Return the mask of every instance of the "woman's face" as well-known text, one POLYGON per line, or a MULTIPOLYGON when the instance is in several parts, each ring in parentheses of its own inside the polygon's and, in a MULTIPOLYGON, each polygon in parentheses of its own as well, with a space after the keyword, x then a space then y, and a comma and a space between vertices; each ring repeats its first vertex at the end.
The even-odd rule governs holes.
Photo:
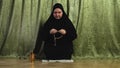
POLYGON ((53 11, 53 15, 55 19, 61 19, 63 15, 63 13, 61 9, 60 8, 57 8, 53 11))

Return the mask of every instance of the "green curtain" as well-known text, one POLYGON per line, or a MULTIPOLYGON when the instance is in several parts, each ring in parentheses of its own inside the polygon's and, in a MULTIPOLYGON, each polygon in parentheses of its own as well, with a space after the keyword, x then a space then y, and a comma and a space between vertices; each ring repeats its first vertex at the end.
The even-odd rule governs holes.
POLYGON ((58 2, 62 3, 65 10, 65 11, 73 23, 77 31, 78 36, 76 40, 74 40, 74 57, 79 58, 119 58, 120 56, 120 22, 119 24, 120 18, 120 0, 70 0, 72 1, 68 0, 0 0, 0 55, 3 56, 24 56, 28 54, 34 49, 37 36, 39 28, 42 27, 42 26, 48 18, 51 12, 52 5, 58 2))

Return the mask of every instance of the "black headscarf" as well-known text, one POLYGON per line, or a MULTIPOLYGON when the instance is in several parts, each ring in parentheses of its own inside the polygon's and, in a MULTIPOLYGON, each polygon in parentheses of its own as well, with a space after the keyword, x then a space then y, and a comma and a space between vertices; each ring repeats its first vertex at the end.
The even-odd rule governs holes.
POLYGON ((48 20, 55 18, 53 17, 53 13, 56 8, 60 8, 61 9, 63 13, 63 17, 62 18, 66 17, 67 16, 62 5, 59 3, 57 3, 53 6, 51 14, 48 20))
MULTIPOLYGON (((49 17, 44 26, 44 30, 43 33, 44 35, 43 36, 44 38, 43 38, 45 40, 47 39, 47 36, 50 36, 45 34, 49 34, 50 29, 52 29, 52 28, 56 28, 58 31, 59 29, 65 29, 68 30, 68 32, 73 33, 73 34, 76 33, 76 30, 74 29, 74 26, 72 25, 72 23, 65 12, 63 7, 62 4, 59 3, 56 3, 53 7, 52 9, 51 15, 49 17), (56 18, 54 18, 53 13, 56 8, 60 8, 62 10, 63 14, 61 19, 56 19, 56 18), (72 30, 69 29, 69 27, 72 28, 72 30), (69 30, 70 30, 70 31, 69 30)), ((59 37, 59 34, 58 34, 59 37)))

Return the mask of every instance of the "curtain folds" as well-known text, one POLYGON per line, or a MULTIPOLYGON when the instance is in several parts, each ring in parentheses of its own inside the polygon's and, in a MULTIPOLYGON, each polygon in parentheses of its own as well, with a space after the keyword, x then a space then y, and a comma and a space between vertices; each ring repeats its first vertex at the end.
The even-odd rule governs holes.
MULTIPOLYGON (((76 58, 116 58, 120 57, 120 22, 119 24, 120 18, 120 0, 71 0, 73 1, 67 0, 0 0, 0 55, 3 56, 26 56, 34 49, 37 36, 38 32, 42 26, 48 18, 51 12, 52 7, 55 3, 59 2, 63 4, 65 11, 73 23, 77 31, 78 36, 76 40, 74 40, 74 52, 73 56, 76 58)), ((41 43, 40 48, 42 45, 41 43)))

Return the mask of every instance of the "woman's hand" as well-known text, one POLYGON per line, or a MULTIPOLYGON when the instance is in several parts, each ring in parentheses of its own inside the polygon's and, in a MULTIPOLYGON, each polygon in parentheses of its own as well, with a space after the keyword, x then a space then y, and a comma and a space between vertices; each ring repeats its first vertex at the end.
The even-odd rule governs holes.
POLYGON ((64 29, 59 29, 61 30, 57 31, 63 35, 67 34, 66 33, 66 30, 64 29))
POLYGON ((53 28, 53 29, 50 30, 50 34, 56 34, 58 31, 57 30, 53 28))

